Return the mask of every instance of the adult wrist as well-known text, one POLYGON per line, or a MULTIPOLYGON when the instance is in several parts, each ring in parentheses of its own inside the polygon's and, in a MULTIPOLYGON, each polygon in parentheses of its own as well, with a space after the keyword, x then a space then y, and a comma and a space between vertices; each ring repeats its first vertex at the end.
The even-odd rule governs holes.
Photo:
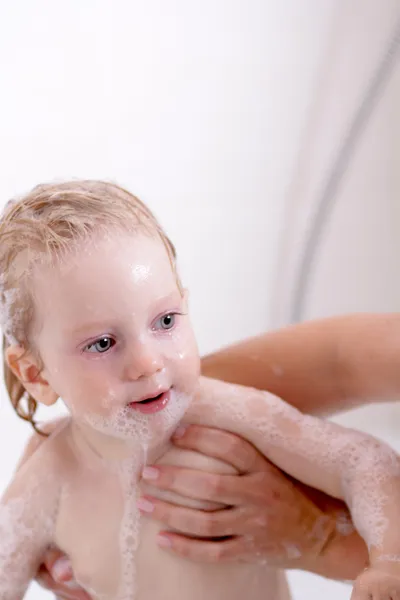
POLYGON ((326 540, 319 553, 309 557, 308 563, 303 569, 331 579, 347 581, 353 581, 369 564, 368 552, 365 543, 355 530, 348 534, 344 534, 337 531, 336 526, 326 540))
POLYGON ((325 549, 332 543, 332 538, 336 535, 334 519, 331 516, 321 513, 316 517, 314 516, 307 526, 307 530, 303 534, 303 539, 300 550, 301 553, 287 564, 284 568, 291 569, 297 569, 315 572, 322 568, 322 563, 325 563, 325 549))

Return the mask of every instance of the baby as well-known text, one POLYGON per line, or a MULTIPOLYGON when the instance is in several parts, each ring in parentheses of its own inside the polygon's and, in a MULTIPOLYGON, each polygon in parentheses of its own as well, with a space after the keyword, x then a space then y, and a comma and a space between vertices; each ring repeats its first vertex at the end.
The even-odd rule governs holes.
MULTIPOLYGON (((391 449, 370 437, 302 414, 269 393, 199 378, 199 356, 187 313, 187 297, 177 274, 174 247, 146 206, 128 192, 111 183, 88 181, 39 186, 24 198, 8 204, 0 223, 1 296, 5 337, 5 376, 7 388, 17 414, 35 425, 36 404, 52 405, 61 397, 71 414, 16 473, 0 503, 0 600, 22 599, 47 547, 53 543, 70 557, 76 578, 95 600, 204 600, 284 600, 289 597, 283 575, 263 564, 195 564, 163 551, 157 544, 157 525, 146 517, 146 502, 137 500, 144 487, 139 480, 144 464, 155 461, 225 471, 223 464, 172 448, 168 440, 179 422, 205 424, 232 431, 246 438, 286 473, 348 503, 355 525, 369 546, 370 567, 356 579, 352 600, 394 600, 400 597, 400 459, 391 449)), ((179 498, 187 507, 187 519, 194 519, 196 502, 179 498)), ((204 503, 199 505, 206 510, 214 508, 204 503)))

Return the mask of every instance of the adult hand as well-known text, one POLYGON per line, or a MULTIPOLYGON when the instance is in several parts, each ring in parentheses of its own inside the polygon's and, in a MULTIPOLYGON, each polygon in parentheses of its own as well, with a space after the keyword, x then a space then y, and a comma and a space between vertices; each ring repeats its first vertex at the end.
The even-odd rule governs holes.
POLYGON ((162 531, 158 542, 177 554, 198 561, 214 562, 219 561, 262 561, 274 566, 285 568, 307 568, 311 560, 321 552, 335 528, 335 519, 327 515, 296 485, 268 461, 248 442, 233 434, 220 430, 198 426, 190 426, 172 440, 177 446, 217 458, 234 467, 240 475, 222 475, 164 465, 154 465, 159 477, 154 479, 155 471, 148 483, 157 488, 174 492, 183 496, 223 504, 226 508, 209 512, 181 507, 146 494, 145 498, 153 504, 154 508, 149 516, 156 519, 175 531, 162 531))
MULTIPOLYGON (((236 435, 216 429, 190 425, 180 437, 175 437, 174 442, 177 446, 217 458, 233 466, 240 475, 220 475, 179 467, 155 465, 160 477, 150 480, 153 486, 189 497, 221 504, 227 508, 209 512, 181 507, 146 495, 146 499, 153 503, 154 509, 151 516, 180 533, 162 532, 160 539, 170 544, 169 549, 179 555, 198 561, 208 562, 231 561, 266 562, 270 565, 283 568, 313 568, 313 561, 325 546, 336 525, 336 519, 326 515, 324 511, 330 507, 331 500, 313 490, 309 491, 295 484, 270 463, 249 443, 236 435)), ((65 600, 90 600, 90 596, 74 584, 72 571, 66 556, 54 548, 46 553, 38 578, 39 583, 65 600)))
POLYGON ((67 557, 57 549, 51 548, 45 553, 43 564, 41 566, 37 575, 37 582, 43 587, 56 594, 57 599, 74 600, 91 600, 91 597, 81 588, 75 583, 71 566, 67 557))

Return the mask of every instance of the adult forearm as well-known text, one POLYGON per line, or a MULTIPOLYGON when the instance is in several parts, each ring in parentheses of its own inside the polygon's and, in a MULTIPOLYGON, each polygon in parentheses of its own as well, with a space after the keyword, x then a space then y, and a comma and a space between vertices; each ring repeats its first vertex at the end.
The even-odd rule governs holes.
POLYGON ((325 415, 377 400, 388 400, 400 395, 400 313, 383 315, 359 314, 307 322, 264 334, 244 341, 204 357, 202 361, 202 371, 204 375, 269 391, 284 399, 304 412, 325 415))

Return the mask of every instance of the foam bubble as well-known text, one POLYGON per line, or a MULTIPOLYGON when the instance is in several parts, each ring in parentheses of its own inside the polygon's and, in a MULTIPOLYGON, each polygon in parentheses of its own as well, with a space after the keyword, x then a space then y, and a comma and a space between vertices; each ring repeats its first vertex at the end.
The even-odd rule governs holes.
POLYGON ((400 555, 392 554, 385 554, 377 557, 377 561, 388 562, 393 562, 395 563, 400 562, 400 555))
POLYGON ((203 394, 198 404, 194 406, 193 415, 204 419, 205 412, 209 424, 219 426, 227 422, 226 411, 226 402, 229 398, 229 420, 235 425, 234 430, 245 435, 250 422, 260 449, 267 443, 271 447, 281 448, 298 459, 305 458, 320 474, 320 478, 332 479, 333 483, 339 479, 340 490, 352 513, 354 524, 369 546, 381 547, 388 527, 388 520, 385 514, 390 490, 385 489, 385 485, 395 478, 400 478, 400 464, 398 456, 390 447, 372 437, 357 431, 344 428, 330 422, 305 415, 271 394, 247 389, 240 386, 212 381, 203 390, 203 394))
POLYGON ((54 490, 54 478, 45 476, 39 482, 36 475, 31 477, 26 473, 26 491, 24 497, 14 496, 0 502, 0 598, 10 598, 23 597, 27 587, 30 583, 31 571, 32 548, 36 548, 38 544, 45 543, 52 539, 56 520, 56 501, 52 512, 43 500, 43 489, 54 490))
POLYGON ((297 545, 290 543, 284 543, 283 546, 286 552, 287 558, 290 560, 297 559, 301 557, 302 553, 300 549, 297 545))
POLYGON ((347 512, 343 511, 337 512, 335 524, 336 530, 339 534, 343 536, 347 536, 353 533, 355 529, 350 516, 347 512))
POLYGON ((171 436, 173 431, 186 412, 191 402, 191 396, 186 394, 178 393, 172 389, 170 392, 170 400, 164 409, 158 413, 150 414, 145 414, 133 409, 128 406, 114 409, 110 415, 104 416, 96 414, 86 414, 83 419, 85 423, 97 431, 107 435, 128 441, 139 441, 144 444, 155 443, 166 438, 171 436))
MULTIPOLYGON (((127 460, 111 461, 109 465, 118 476, 124 501, 124 509, 119 531, 119 545, 121 570, 119 582, 119 587, 115 596, 115 600, 132 600, 135 596, 137 582, 136 571, 136 554, 139 546, 140 536, 140 512, 137 508, 137 502, 139 495, 138 477, 142 467, 147 461, 149 450, 166 443, 185 413, 191 401, 191 396, 171 390, 171 397, 165 408, 157 414, 145 414, 127 407, 113 411, 111 416, 101 416, 93 414, 85 415, 85 423, 95 430, 133 445, 134 449, 127 460)), ((102 600, 101 593, 97 590, 89 589, 86 583, 83 587, 96 599, 102 600)))
MULTIPOLYGON (((121 571, 117 596, 117 600, 130 600, 136 596, 137 581, 136 572, 136 553, 139 547, 140 535, 140 514, 137 506, 137 502, 139 495, 139 489, 137 483, 137 474, 140 466, 140 462, 137 457, 119 464, 119 477, 124 499, 124 510, 119 533, 119 540, 121 571)), ((147 453, 147 448, 145 444, 142 449, 145 456, 147 453)))
POLYGON ((17 289, 5 289, 3 283, 4 275, 0 279, 0 325, 7 340, 10 345, 17 345, 17 340, 13 332, 16 326, 21 320, 22 310, 17 308, 18 302, 18 293, 17 289))

